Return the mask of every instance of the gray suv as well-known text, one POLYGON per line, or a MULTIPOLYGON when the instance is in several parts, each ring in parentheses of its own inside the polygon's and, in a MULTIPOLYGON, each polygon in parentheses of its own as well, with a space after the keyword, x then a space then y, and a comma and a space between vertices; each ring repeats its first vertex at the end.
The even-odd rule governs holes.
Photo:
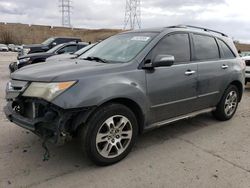
POLYGON ((150 129, 204 113, 212 112, 217 119, 224 121, 232 118, 242 97, 245 78, 245 63, 240 57, 231 39, 222 33, 206 29, 189 26, 174 26, 170 27, 126 32, 111 37, 99 43, 77 59, 33 65, 25 67, 12 74, 6 90, 7 105, 4 109, 7 118, 12 122, 44 138, 59 144, 63 143, 78 134, 80 138, 83 149, 91 160, 99 165, 108 165, 120 161, 130 152, 138 135, 150 129))

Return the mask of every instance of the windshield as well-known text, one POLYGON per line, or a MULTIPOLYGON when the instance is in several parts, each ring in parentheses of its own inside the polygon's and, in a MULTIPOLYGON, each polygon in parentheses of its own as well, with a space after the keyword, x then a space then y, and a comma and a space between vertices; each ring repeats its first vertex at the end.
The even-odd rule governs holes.
POLYGON ((44 45, 48 45, 55 40, 53 39, 55 38, 50 38, 41 43, 44 45))
POLYGON ((81 49, 74 53, 75 54, 79 56, 81 55, 90 49, 97 44, 95 43, 93 44, 91 44, 81 49))
POLYGON ((54 53, 63 46, 65 45, 63 44, 59 44, 61 45, 58 45, 54 47, 47 51, 47 53, 54 53))
POLYGON ((84 59, 88 59, 88 57, 97 57, 112 63, 123 63, 128 62, 137 56, 137 55, 152 39, 154 37, 158 34, 156 33, 128 33, 124 34, 116 35, 105 40, 97 44, 97 45, 90 49, 78 58, 84 59))

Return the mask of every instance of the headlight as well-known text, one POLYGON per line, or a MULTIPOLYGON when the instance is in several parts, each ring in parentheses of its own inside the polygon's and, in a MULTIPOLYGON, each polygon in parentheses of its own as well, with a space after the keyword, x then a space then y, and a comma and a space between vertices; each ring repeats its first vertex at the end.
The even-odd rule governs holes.
POLYGON ((36 82, 32 82, 28 88, 27 88, 23 94, 23 96, 29 97, 33 97, 42 98, 48 101, 51 101, 60 94, 72 86, 77 82, 73 81, 70 81, 68 82, 49 83, 36 82))
POLYGON ((28 62, 30 59, 31 58, 23 58, 25 59, 20 59, 19 62, 20 63, 28 62))

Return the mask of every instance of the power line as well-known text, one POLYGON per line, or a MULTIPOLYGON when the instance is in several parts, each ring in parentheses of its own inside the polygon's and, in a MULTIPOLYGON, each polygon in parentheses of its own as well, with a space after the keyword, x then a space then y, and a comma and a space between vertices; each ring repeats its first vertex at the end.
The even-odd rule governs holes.
POLYGON ((130 29, 132 30, 137 28, 141 29, 141 0, 126 0, 125 18, 124 21, 124 29, 130 29))
POLYGON ((66 27, 70 27, 72 26, 71 23, 71 13, 72 5, 71 7, 72 1, 70 0, 59 0, 59 5, 60 11, 62 14, 62 22, 61 20, 62 25, 66 27))

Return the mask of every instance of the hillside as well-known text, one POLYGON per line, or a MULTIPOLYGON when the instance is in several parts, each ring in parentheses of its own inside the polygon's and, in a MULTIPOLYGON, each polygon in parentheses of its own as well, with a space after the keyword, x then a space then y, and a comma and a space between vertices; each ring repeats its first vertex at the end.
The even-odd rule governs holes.
POLYGON ((111 29, 94 29, 74 28, 56 27, 40 25, 31 25, 15 23, 0 23, 0 43, 4 43, 25 44, 40 43, 47 39, 47 38, 55 36, 69 36, 80 37, 83 41, 90 42, 88 41, 94 42, 100 40, 102 40, 108 37, 118 33, 122 31, 123 30, 111 29))

